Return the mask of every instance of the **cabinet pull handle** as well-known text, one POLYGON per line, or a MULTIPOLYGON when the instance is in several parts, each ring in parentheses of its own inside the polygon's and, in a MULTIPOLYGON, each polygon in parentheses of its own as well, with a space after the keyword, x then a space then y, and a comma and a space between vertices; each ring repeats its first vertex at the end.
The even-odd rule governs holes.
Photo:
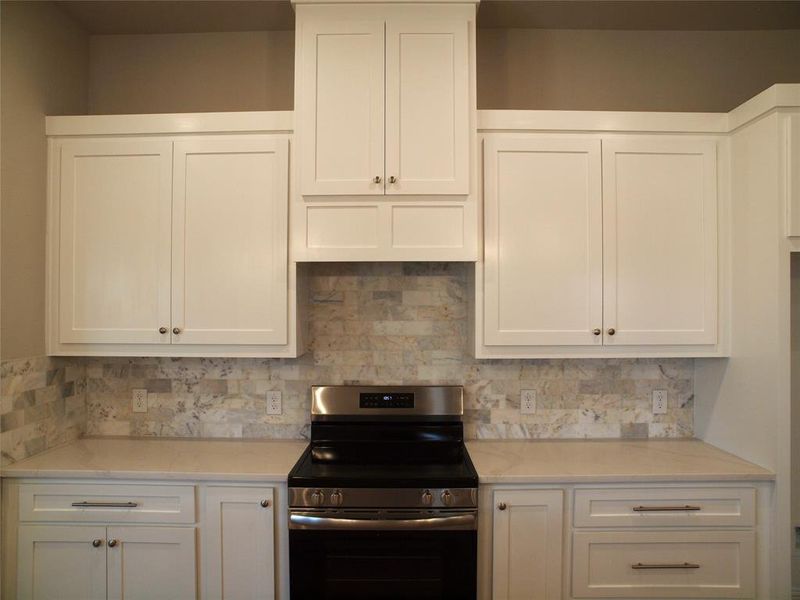
POLYGON ((503 511, 507 509, 507 504, 504 502, 502 502, 497 505, 498 510, 503 511))
POLYGON ((612 336, 615 335, 616 331, 614 328, 609 328, 607 331, 608 335, 612 336))
POLYGON ((696 511, 701 511, 701 506, 684 505, 682 506, 636 506, 631 509, 635 512, 673 512, 696 511))
POLYGON ((381 183, 381 179, 382 179, 380 176, 376 175, 373 179, 373 183, 377 184, 381 183))
POLYGON ((95 502, 83 501, 81 502, 75 502, 71 504, 72 507, 83 508, 134 508, 138 506, 138 502, 95 502))
POLYGON ((165 327, 160 327, 159 329, 159 333, 162 334, 166 334, 168 331, 169 330, 165 327))
POLYGON ((636 563, 631 565, 631 568, 637 570, 660 569, 699 569, 701 565, 692 563, 685 562, 683 563, 660 563, 652 564, 636 563))
POLYGON ((94 539, 92 542, 92 546, 95 548, 97 548, 101 546, 103 542, 101 539, 94 539))
POLYGON ((260 506, 264 508, 266 508, 270 506, 270 501, 267 499, 265 499, 260 502, 260 506))
POLYGON ((601 335, 602 331, 600 328, 596 328, 592 330, 592 333, 596 336, 597 336, 601 335))
POLYGON ((178 327, 174 327, 172 331, 173 334, 177 335, 181 333, 181 329, 178 327))
POLYGON ((108 541, 108 546, 113 548, 113 547, 117 546, 118 542, 118 540, 116 539, 111 539, 109 540, 108 541))
POLYGON ((397 182, 397 178, 394 176, 390 176, 389 179, 389 183, 392 184, 396 183, 397 182))

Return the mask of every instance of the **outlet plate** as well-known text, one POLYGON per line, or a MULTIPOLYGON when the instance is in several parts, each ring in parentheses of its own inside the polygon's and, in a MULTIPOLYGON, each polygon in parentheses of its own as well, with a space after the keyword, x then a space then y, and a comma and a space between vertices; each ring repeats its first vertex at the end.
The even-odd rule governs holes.
POLYGON ((139 413, 147 413, 148 403, 147 399, 148 397, 148 393, 147 389, 132 389, 132 412, 139 413))
POLYGON ((282 414, 282 395, 280 391, 269 391, 266 393, 267 409, 267 414, 274 415, 278 415, 282 414))
POLYGON ((522 414, 534 414, 536 411, 536 390, 521 390, 520 395, 520 410, 522 414))
POLYGON ((653 414, 663 414, 667 413, 667 390, 653 390, 652 395, 652 410, 653 414))

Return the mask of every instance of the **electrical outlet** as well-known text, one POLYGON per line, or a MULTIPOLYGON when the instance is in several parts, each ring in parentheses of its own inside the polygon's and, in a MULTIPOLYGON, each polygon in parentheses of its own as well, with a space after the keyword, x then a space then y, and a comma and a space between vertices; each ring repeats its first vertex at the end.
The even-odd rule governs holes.
POLYGON ((663 414, 667 413, 667 390, 654 390, 652 393, 652 401, 653 405, 652 410, 653 414, 663 414))
POLYGON ((522 414, 532 414, 536 412, 536 390, 521 390, 520 399, 520 409, 522 414))
POLYGON ((267 414, 276 415, 282 414, 282 395, 280 391, 269 391, 266 393, 267 407, 267 414))
POLYGON ((132 389, 132 412, 141 413, 147 412, 148 404, 147 397, 148 399, 148 393, 147 389, 132 389))

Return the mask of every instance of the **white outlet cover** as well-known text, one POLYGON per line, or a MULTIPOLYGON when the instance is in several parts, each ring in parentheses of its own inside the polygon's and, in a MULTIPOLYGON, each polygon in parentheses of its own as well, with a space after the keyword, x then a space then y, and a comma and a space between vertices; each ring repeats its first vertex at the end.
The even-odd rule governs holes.
POLYGON ((652 410, 653 414, 667 414, 667 390, 653 390, 652 395, 652 401, 653 405, 652 410))
POLYGON ((132 412, 139 413, 146 413, 148 406, 148 393, 147 389, 132 389, 132 412))
POLYGON ((276 415, 282 414, 282 395, 280 391, 269 391, 266 393, 267 409, 267 414, 276 415))
POLYGON ((536 390, 521 390, 520 395, 520 410, 522 414, 534 414, 536 411, 536 390))

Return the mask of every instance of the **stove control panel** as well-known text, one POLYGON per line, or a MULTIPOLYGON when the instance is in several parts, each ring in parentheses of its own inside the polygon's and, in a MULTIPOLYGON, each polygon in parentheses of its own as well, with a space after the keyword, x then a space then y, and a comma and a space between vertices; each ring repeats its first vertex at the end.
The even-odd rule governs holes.
POLYGON ((432 509, 443 508, 477 508, 477 488, 426 488, 317 488, 289 487, 289 508, 428 508, 432 509))

